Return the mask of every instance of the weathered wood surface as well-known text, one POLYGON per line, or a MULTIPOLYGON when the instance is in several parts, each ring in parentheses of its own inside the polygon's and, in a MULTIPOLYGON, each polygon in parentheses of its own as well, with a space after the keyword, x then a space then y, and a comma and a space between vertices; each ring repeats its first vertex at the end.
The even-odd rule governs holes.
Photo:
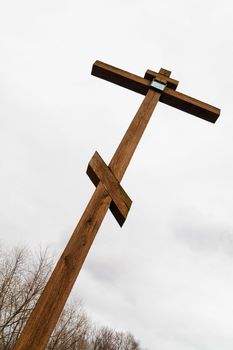
MULTIPOLYGON (((220 114, 220 110, 213 106, 176 91, 172 88, 166 87, 161 96, 160 101, 166 104, 188 113, 213 123, 216 121, 220 114)), ((99 61, 96 61, 94 65, 93 64, 92 74, 98 77, 109 81, 116 84, 134 91, 141 94, 146 95, 150 87, 151 81, 147 79, 143 78, 112 66, 99 61)))
MULTIPOLYGON (((67 245, 52 274, 48 282, 16 344, 13 350, 44 350, 60 315, 90 248, 105 215, 111 203, 112 199, 101 182, 100 182, 97 187, 67 245)), ((125 135, 122 140, 111 161, 109 167, 119 182, 123 176, 143 133, 148 122, 159 99, 160 95, 157 91, 149 90, 125 135)))
POLYGON ((110 209, 121 227, 124 224, 131 206, 132 202, 131 200, 118 181, 110 169, 96 151, 88 165, 87 172, 88 175, 96 187, 100 181, 104 186, 108 193, 112 199, 111 206, 110 204, 110 209))

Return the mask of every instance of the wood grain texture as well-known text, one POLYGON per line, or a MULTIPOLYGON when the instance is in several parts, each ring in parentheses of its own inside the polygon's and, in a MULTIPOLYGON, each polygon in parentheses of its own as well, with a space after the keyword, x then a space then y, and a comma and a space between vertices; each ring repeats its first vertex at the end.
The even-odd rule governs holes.
MULTIPOLYGON (((183 111, 203 119, 210 122, 215 123, 220 114, 220 109, 174 90, 167 87, 163 92, 160 99, 160 102, 164 103, 183 111)), ((94 75, 101 78, 144 95, 146 95, 150 87, 150 80, 146 79, 109 65, 99 61, 96 61, 93 66, 92 73, 94 75)))
MULTIPOLYGON (((13 350, 44 350, 60 315, 86 257, 98 230, 110 205, 112 199, 100 181, 67 245, 52 274, 43 292, 29 318, 13 350)), ((151 90, 149 90, 125 135, 122 140, 110 163, 109 167, 119 182, 121 180, 137 146, 148 122, 159 99, 161 93, 151 90)))
POLYGON ((109 164, 109 167, 114 174, 118 181, 121 181, 122 177, 126 170, 129 163, 140 140, 147 125, 154 110, 156 105, 160 99, 161 93, 155 90, 149 89, 147 94, 130 125, 118 147, 112 159, 109 164))
POLYGON ((110 209, 120 226, 124 224, 131 206, 132 202, 131 200, 107 165, 105 163, 99 154, 96 151, 94 155, 88 164, 87 173, 88 175, 96 187, 100 181, 101 182, 111 197, 113 202, 110 206, 110 209))

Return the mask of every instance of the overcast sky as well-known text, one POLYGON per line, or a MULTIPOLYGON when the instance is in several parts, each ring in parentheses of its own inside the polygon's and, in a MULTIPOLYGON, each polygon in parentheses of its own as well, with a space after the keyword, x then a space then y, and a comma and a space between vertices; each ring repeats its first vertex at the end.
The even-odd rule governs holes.
POLYGON ((2 1, 0 5, 0 225, 1 243, 10 247, 16 244, 47 247, 58 257, 62 251, 95 188, 85 173, 87 165, 96 149, 107 164, 144 97, 90 75, 92 64, 97 59, 142 76, 148 68, 156 71, 161 67, 172 70, 172 77, 180 81, 178 90, 220 108, 223 112, 215 125, 162 104, 158 106, 122 182, 124 188, 134 202, 126 222, 121 230, 113 217, 108 213, 84 265, 73 293, 82 299, 87 312, 98 324, 132 332, 149 350, 233 350, 233 171, 232 64, 233 6, 231 1, 140 0, 58 1, 53 0, 27 1, 2 1))

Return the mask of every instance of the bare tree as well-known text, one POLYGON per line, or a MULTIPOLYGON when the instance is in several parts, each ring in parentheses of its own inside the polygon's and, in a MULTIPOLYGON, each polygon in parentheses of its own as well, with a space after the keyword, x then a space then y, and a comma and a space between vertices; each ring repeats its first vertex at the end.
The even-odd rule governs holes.
POLYGON ((80 305, 80 303, 76 302, 72 302, 67 305, 64 309, 62 313, 51 337, 48 345, 46 350, 74 350, 79 349, 84 350, 88 350, 89 327, 89 322, 80 305))
POLYGON ((103 327, 99 329, 95 329, 92 333, 91 350, 140 350, 140 348, 139 344, 135 339, 130 333, 118 332, 106 327, 103 327))
POLYGON ((139 350, 141 349, 138 341, 135 340, 134 336, 130 333, 123 333, 123 338, 121 348, 120 346, 119 350, 139 350))
POLYGON ((25 248, 17 249, 13 249, 6 257, 2 253, 0 260, 0 342, 2 349, 6 350, 11 349, 23 327, 30 313, 43 289, 51 268, 51 265, 47 257, 46 250, 43 254, 41 251, 36 260, 33 260, 31 256, 25 248))
MULTIPOLYGON (((35 257, 25 248, 12 249, 7 255, 2 251, 0 246, 0 350, 11 350, 24 326, 45 285, 52 268, 53 263, 52 259, 48 257, 47 251, 41 252, 35 257)), ((51 336, 48 344, 46 350, 140 350, 139 344, 130 333, 118 332, 106 327, 98 328, 92 326, 79 302, 72 301, 66 305, 51 336)))
POLYGON ((115 333, 113 330, 106 327, 103 327, 99 329, 93 329, 91 344, 92 345, 91 349, 94 350, 115 350, 115 333))

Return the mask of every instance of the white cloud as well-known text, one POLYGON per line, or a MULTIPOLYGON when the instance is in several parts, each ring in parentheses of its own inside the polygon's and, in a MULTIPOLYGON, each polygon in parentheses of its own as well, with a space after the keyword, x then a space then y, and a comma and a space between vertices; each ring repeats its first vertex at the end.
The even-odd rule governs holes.
POLYGON ((148 67, 157 71, 161 67, 173 70, 173 77, 181 81, 178 90, 222 108, 222 114, 215 126, 164 105, 158 106, 122 183, 134 202, 126 225, 120 230, 112 217, 108 215, 87 258, 75 288, 95 320, 113 327, 131 330, 147 348, 165 350, 232 349, 233 339, 231 323, 233 284, 231 280, 232 262, 232 181, 233 175, 232 156, 231 79, 232 48, 230 44, 232 35, 232 5, 227 1, 99 1, 51 1, 36 3, 28 1, 2 3, 0 11, 0 148, 1 186, 0 213, 1 239, 10 244, 17 241, 35 246, 39 243, 61 252, 93 191, 93 187, 85 173, 87 164, 95 149, 108 162, 143 97, 89 75, 93 61, 99 59, 142 76, 148 67))

